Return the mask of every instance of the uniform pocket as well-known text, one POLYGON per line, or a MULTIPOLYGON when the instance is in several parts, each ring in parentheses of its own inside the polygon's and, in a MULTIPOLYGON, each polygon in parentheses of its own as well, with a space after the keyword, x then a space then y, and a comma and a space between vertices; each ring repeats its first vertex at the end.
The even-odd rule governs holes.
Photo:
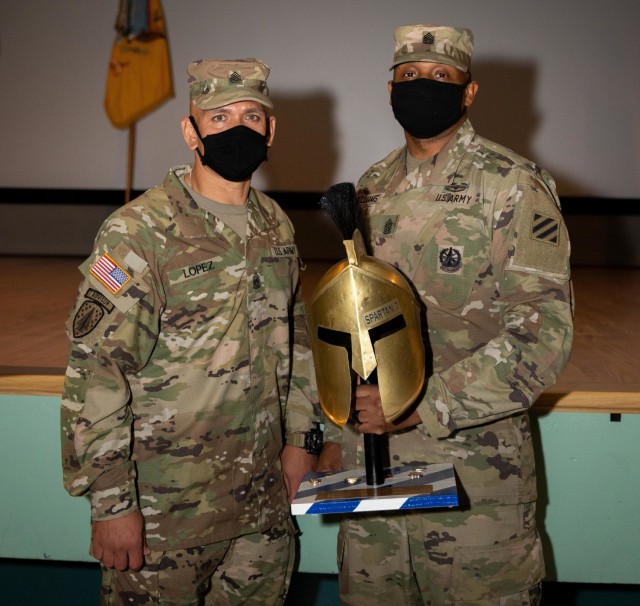
POLYGON ((535 528, 520 536, 505 542, 482 546, 462 546, 455 549, 453 559, 451 582, 451 595, 455 600, 462 601, 484 600, 517 593, 526 590, 540 582, 544 575, 544 566, 541 541, 535 528))
POLYGON ((478 219, 467 217, 466 221, 452 224, 449 216, 426 248, 412 280, 417 286, 423 298, 443 308, 452 310, 462 308, 469 299, 479 274, 487 264, 488 240, 484 233, 484 222, 478 219))
MULTIPOLYGON (((522 479, 523 471, 522 448, 531 446, 529 442, 522 444, 522 436, 514 429, 514 419, 507 418, 485 426, 471 427, 459 432, 455 439, 444 441, 448 454, 454 461, 460 482, 472 503, 478 503, 485 499, 500 499, 502 503, 517 504, 524 501, 522 479)), ((531 475, 530 463, 527 459, 527 478, 531 475)), ((527 486, 526 497, 529 497, 529 487, 527 486)))

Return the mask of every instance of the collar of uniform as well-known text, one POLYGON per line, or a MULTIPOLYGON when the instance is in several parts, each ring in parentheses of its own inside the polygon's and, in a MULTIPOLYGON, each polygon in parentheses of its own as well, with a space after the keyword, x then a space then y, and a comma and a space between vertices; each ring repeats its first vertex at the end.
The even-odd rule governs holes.
MULTIPOLYGON (((431 167, 429 171, 429 177, 427 181, 422 183, 422 186, 429 185, 446 185, 451 183, 454 179, 459 165, 466 151, 475 135, 475 132, 468 118, 461 125, 454 134, 434 158, 429 159, 425 159, 425 163, 431 161, 431 167)), ((406 156, 409 152, 405 145, 404 152, 399 159, 406 167, 406 156)), ((399 184, 400 186, 400 192, 407 190, 407 185, 405 181, 407 174, 405 170, 403 182, 399 184)))
POLYGON ((466 152, 475 136, 475 131, 468 117, 461 125, 456 132, 454 137, 452 137, 438 155, 444 158, 447 157, 459 157, 462 153, 466 152))
POLYGON ((190 195, 180 179, 183 175, 191 170, 191 165, 182 165, 171 168, 167 175, 163 184, 168 197, 173 204, 174 212, 175 228, 182 236, 190 238, 202 238, 206 237, 206 230, 199 207, 195 201, 190 195))
POLYGON ((280 223, 276 210, 275 203, 267 196, 256 190, 251 187, 247 203, 248 207, 249 237, 255 234, 264 232, 277 227, 280 223))
MULTIPOLYGON (((201 237, 207 237, 205 225, 201 218, 198 206, 190 195, 180 179, 187 172, 191 171, 191 165, 183 165, 172 168, 169 172, 164 182, 165 191, 174 204, 176 211, 175 220, 177 229, 183 236, 196 238, 201 237)), ((281 223, 277 215, 275 204, 270 198, 250 187, 247 203, 248 209, 249 237, 255 233, 260 233, 276 227, 281 223)))

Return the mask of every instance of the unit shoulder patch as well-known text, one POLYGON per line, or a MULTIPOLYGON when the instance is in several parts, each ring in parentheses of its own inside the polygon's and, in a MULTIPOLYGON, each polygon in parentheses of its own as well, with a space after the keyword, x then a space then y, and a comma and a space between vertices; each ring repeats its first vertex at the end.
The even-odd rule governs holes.
POLYGON ((72 333, 74 338, 79 339, 91 333, 98 325, 103 318, 105 314, 109 314, 114 310, 114 305, 101 293, 92 288, 88 288, 84 295, 84 300, 79 307, 73 319, 72 326, 72 333))
POLYGON ((554 279, 568 279, 570 274, 569 261, 570 248, 567 230, 562 218, 560 211, 553 200, 547 196, 537 196, 534 203, 523 204, 520 208, 516 208, 515 218, 516 224, 516 235, 514 245, 515 249, 509 263, 509 269, 541 274, 554 279))
POLYGON ((530 237, 536 240, 549 243, 557 246, 559 242, 559 235, 560 225, 558 220, 535 211, 534 210, 531 224, 530 237))

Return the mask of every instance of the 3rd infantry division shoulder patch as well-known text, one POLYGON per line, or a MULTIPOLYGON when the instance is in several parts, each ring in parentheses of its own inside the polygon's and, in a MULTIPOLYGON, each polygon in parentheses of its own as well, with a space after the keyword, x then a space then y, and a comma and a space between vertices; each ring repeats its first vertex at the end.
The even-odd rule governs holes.
POLYGON ((531 237, 536 240, 557 245, 559 241, 559 220, 534 212, 531 227, 531 237))

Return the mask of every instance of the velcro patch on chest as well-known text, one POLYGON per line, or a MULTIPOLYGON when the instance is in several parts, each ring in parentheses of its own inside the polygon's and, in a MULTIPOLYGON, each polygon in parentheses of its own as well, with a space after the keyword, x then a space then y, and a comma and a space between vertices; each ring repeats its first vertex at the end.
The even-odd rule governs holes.
POLYGON ((399 215, 374 215, 369 218, 369 220, 372 236, 379 237, 390 236, 396 232, 399 218, 399 215))
POLYGON ((188 265, 175 270, 170 271, 168 275, 170 284, 177 284, 181 282, 202 276, 218 268, 220 259, 219 257, 216 257, 192 263, 188 265))
POLYGON ((276 245, 272 246, 272 255, 275 257, 296 257, 298 253, 296 244, 291 244, 289 245, 276 245))
POLYGON ((376 204, 379 199, 384 195, 381 193, 371 194, 367 192, 359 192, 357 197, 360 205, 366 206, 370 206, 376 204))

